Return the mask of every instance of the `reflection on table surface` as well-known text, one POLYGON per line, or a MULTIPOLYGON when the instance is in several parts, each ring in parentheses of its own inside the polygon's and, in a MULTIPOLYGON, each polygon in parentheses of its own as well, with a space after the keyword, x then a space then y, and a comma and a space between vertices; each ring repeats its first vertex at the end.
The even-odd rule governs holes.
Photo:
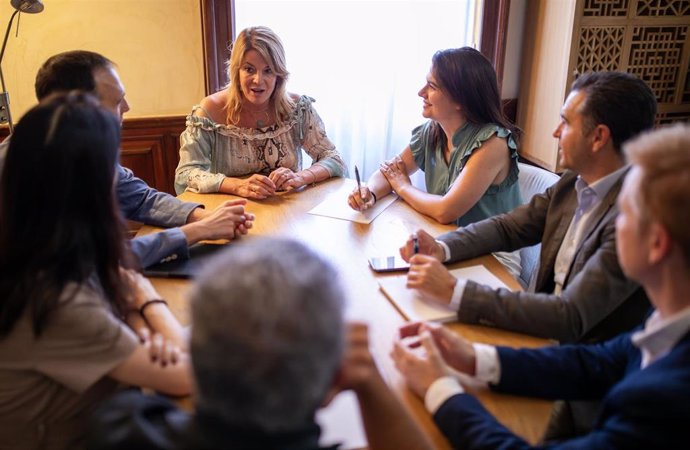
MULTIPOLYGON (((247 200, 246 210, 256 215, 255 227, 240 240, 254 239, 261 236, 277 236, 293 238, 305 243, 331 261, 339 271, 347 297, 346 318, 369 322, 371 350, 384 377, 439 448, 451 448, 435 426, 421 401, 408 390, 389 356, 393 339, 399 326, 406 321, 379 290, 377 278, 391 275, 374 273, 368 266, 368 257, 398 254, 410 233, 422 228, 434 236, 455 229, 454 225, 440 225, 432 219, 418 213, 401 200, 395 201, 368 225, 307 213, 328 195, 355 186, 354 180, 336 178, 294 192, 282 193, 272 198, 258 201, 247 200)), ((552 402, 498 394, 483 389, 474 392, 485 407, 510 429, 534 444, 545 430, 552 402)), ((551 344, 546 340, 488 327, 452 323, 447 326, 471 341, 517 347, 535 347, 551 344)), ((189 323, 186 295, 190 284, 189 280, 157 278, 151 280, 161 295, 168 300, 172 310, 184 325, 189 323)), ((521 286, 493 256, 488 255, 452 265, 451 268, 482 264, 512 289, 519 290, 521 286)), ((212 209, 223 202, 236 197, 222 194, 197 194, 186 192, 179 197, 184 200, 198 202, 212 209)), ((151 233, 155 228, 144 226, 139 234, 151 233)))

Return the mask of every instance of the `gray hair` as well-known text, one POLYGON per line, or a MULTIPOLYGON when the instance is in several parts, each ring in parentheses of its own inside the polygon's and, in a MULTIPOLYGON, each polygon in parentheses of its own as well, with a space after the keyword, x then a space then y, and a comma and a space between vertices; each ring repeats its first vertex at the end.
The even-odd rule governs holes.
POLYGON ((191 343, 192 361, 198 389, 197 411, 220 418, 234 425, 269 431, 291 430, 311 420, 331 385, 341 360, 344 344, 343 306, 344 296, 336 271, 329 263, 299 242, 285 239, 254 238, 243 242, 233 242, 230 249, 219 255, 199 277, 191 295, 193 329, 191 343))

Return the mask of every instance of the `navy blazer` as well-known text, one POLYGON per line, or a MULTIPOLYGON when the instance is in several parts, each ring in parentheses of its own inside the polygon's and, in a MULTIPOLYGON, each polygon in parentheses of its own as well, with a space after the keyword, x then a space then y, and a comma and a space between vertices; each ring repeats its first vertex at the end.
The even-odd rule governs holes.
MULTIPOLYGON (((670 352, 641 371, 641 353, 632 343, 628 333, 601 344, 557 346, 534 350, 498 349, 501 366, 501 381, 491 388, 501 392, 540 398, 573 400, 602 399, 601 409, 592 431, 584 437, 536 448, 616 449, 690 448, 690 332, 670 352)), ((499 448, 503 449, 534 448, 500 424, 474 397, 468 394, 458 394, 447 400, 433 416, 437 424, 456 449, 499 448)))

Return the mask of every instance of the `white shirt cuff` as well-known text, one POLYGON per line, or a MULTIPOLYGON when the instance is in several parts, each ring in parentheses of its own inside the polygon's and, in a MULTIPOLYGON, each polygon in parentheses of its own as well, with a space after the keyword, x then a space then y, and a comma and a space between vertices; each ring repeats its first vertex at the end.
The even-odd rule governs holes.
POLYGON ((443 248, 444 252, 444 258, 443 262, 448 262, 446 261, 450 260, 450 250, 447 244, 444 242, 437 240, 435 241, 443 248))
POLYGON ((434 381, 426 392, 424 401, 426 409, 433 415, 440 407, 446 401, 451 397, 465 392, 463 388, 460 384, 457 379, 451 376, 444 376, 434 381))
POLYGON ((487 383, 496 384, 500 381, 501 372, 500 361, 497 353, 496 346, 474 343, 473 345, 476 357, 476 371, 475 378, 480 381, 487 383))
POLYGON ((450 302, 449 303, 449 307, 453 310, 458 311, 460 308, 461 302, 464 292, 466 285, 466 279, 458 278, 455 285, 450 302))

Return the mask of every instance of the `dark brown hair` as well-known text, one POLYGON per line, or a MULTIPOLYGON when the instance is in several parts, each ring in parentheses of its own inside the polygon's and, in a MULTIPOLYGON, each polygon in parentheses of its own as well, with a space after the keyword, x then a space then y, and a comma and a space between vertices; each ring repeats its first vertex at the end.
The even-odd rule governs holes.
MULTIPOLYGON (((496 74, 490 62, 476 49, 469 47, 460 48, 441 50, 435 53, 432 58, 432 71, 442 90, 461 106, 468 121, 479 125, 490 124, 495 124, 510 130, 517 144, 521 131, 507 119, 502 111, 500 93, 498 88, 496 74)), ((445 143, 445 136, 438 123, 432 123, 431 142, 434 147, 441 143, 445 143)))
POLYGON ((624 142, 640 133, 653 127, 657 108, 657 101, 651 89, 646 83, 629 73, 612 71, 584 73, 574 81, 571 91, 580 91, 585 93, 586 97, 585 102, 580 111, 590 129, 599 124, 605 125, 609 128, 615 150, 620 153, 624 142))
POLYGON ((84 50, 76 50, 57 54, 47 59, 38 70, 35 82, 35 89, 36 97, 40 101, 52 93, 65 92, 72 90, 79 90, 93 92, 96 87, 93 72, 97 69, 110 67, 114 65, 109 59, 97 53, 84 50))
POLYGON ((11 138, 0 186, 0 287, 0 336, 8 335, 24 312, 30 315, 34 335, 40 335, 70 283, 79 285, 92 280, 101 287, 105 298, 109 300, 116 314, 124 314, 126 290, 119 275, 119 266, 132 267, 131 253, 126 249, 123 221, 116 203, 114 184, 120 141, 120 127, 118 118, 100 107, 95 97, 75 91, 50 97, 27 112, 18 123, 11 138))

